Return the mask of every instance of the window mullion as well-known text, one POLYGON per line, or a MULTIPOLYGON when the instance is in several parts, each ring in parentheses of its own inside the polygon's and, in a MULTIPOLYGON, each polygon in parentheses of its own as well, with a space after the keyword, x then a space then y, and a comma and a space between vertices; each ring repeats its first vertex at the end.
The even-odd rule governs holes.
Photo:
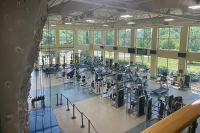
POLYGON ((125 29, 124 40, 124 48, 125 46, 125 41, 126 31, 125 29))
POLYGON ((145 33, 145 29, 142 31, 144 31, 143 36, 143 44, 142 48, 144 48, 144 41, 145 33))
POLYGON ((168 45, 168 49, 169 51, 169 47, 170 37, 170 27, 169 29, 169 34, 168 45))

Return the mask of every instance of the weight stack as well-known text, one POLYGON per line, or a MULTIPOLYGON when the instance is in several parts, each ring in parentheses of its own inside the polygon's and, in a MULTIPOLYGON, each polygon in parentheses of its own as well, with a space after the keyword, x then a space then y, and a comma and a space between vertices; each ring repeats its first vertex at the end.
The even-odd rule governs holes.
POLYGON ((110 65, 109 65, 111 69, 113 63, 113 59, 110 59, 110 65))

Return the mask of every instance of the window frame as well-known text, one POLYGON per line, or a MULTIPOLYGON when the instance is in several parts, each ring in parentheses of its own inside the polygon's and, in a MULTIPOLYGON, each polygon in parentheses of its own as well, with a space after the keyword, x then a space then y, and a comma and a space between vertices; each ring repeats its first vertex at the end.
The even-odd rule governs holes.
POLYGON ((128 38, 127 35, 127 30, 130 30, 130 39, 129 37, 130 41, 130 45, 131 45, 131 29, 119 29, 118 31, 118 46, 121 47, 127 47, 127 48, 131 46, 126 46, 125 45, 128 38), (119 37, 120 31, 119 33, 120 30, 124 30, 125 32, 123 39, 124 39, 123 46, 119 46, 119 41, 120 43, 119 39, 120 41, 120 35, 119 37))
POLYGON ((190 39, 199 40, 200 40, 200 36, 199 38, 190 38, 190 33, 191 29, 190 31, 191 27, 199 27, 199 31, 200 30, 200 26, 189 26, 189 30, 188 39, 188 43, 187 52, 194 53, 200 53, 200 52, 193 51, 189 51, 190 41, 190 39))
MULTIPOLYGON (((60 45, 74 45, 74 30, 63 30, 66 31, 66 44, 61 44, 60 42, 60 45), (73 35, 73 43, 72 44, 68 44, 67 42, 68 38, 67 35, 67 31, 72 31, 73 35)), ((60 41, 60 37, 61 39, 60 34, 60 30, 64 31, 62 30, 64 29, 59 29, 59 43, 60 41)))
POLYGON ((152 33, 152 28, 140 28, 136 29, 135 43, 136 48, 150 49, 152 48, 152 33), (151 39, 151 46, 150 44, 151 47, 149 48, 145 48, 144 45, 144 40, 146 39, 151 39), (146 29, 150 29, 151 31, 151 37, 147 38, 145 38, 145 31, 146 29), (137 30, 140 29, 144 31, 143 34, 143 38, 138 37, 138 38, 137 37, 137 30), (137 39, 139 39, 142 39, 143 41, 143 46, 141 47, 137 47, 137 39))
POLYGON ((163 27, 159 27, 161 28, 158 28, 158 48, 156 49, 161 50, 174 51, 180 51, 180 44, 181 34, 181 30, 180 32, 180 38, 179 39, 175 38, 171 38, 170 35, 170 29, 173 28, 180 28, 181 29, 181 27, 166 27, 167 28, 163 27), (179 50, 177 50, 169 49, 170 39, 174 39, 179 40, 179 50), (168 41, 168 49, 159 49, 159 40, 161 39, 167 39, 168 41), (167 29, 168 28, 169 30, 169 34, 168 38, 160 38, 159 33, 160 33, 160 29, 163 28, 167 29))
MULTIPOLYGON (((127 66, 125 64, 125 60, 126 56, 124 55, 129 54, 129 60, 128 65, 130 65, 130 55, 131 57, 130 53, 118 52, 118 61, 119 61, 119 56, 120 58, 119 54, 122 53, 123 53, 124 56, 122 57, 124 57, 123 62, 123 66, 127 66)), ((119 63, 119 62, 118 62, 118 63, 119 63)))
MULTIPOLYGON (((115 35, 115 30, 109 29, 104 31, 105 35, 104 33, 105 46, 114 46, 115 44, 114 45, 115 35), (113 45, 107 45, 106 42, 106 33, 107 31, 111 32, 112 30, 114 32, 113 39, 113 45)), ((110 36, 109 39, 109 43, 110 43, 112 38, 110 36)))
POLYGON ((90 44, 90 31, 88 30, 78 30, 78 45, 87 45, 90 44), (88 38, 88 43, 86 43, 84 44, 84 38, 86 42, 87 37, 84 36, 87 31, 89 35, 88 38), (83 39, 81 41, 81 39, 79 36, 79 31, 82 31, 83 33, 83 39), (81 44, 79 44, 79 38, 80 38, 81 44))
POLYGON ((55 29, 43 29, 42 38, 42 39, 46 38, 47 42, 46 40, 46 44, 41 45, 41 44, 42 40, 39 45, 42 46, 44 46, 53 45, 52 46, 55 45, 55 29), (52 36, 54 39, 54 43, 52 45, 52 40, 50 43, 51 44, 48 44, 49 40, 48 42, 48 37, 51 37, 49 36, 48 35, 48 30, 53 30, 54 32, 53 36, 52 36), (44 30, 46 30, 45 34, 44 31, 44 30), (43 35, 47 34, 46 35, 46 36, 43 35))
MULTIPOLYGON (((101 34, 101 30, 95 30, 94 29, 93 34, 94 45, 102 45, 100 44, 95 44, 95 37, 96 37, 94 33, 96 31, 100 32, 100 36, 102 33, 101 34)), ((100 40, 102 44, 102 38, 100 37, 100 40)), ((97 38, 98 38, 98 37, 97 36, 97 38)))
POLYGON ((110 62, 110 59, 113 59, 114 60, 114 51, 110 51, 105 50, 104 55, 105 59, 104 57, 105 61, 104 61, 106 64, 106 54, 105 56, 106 52, 109 52, 109 62, 110 62), (110 54, 112 52, 113 52, 113 58, 111 58, 110 57, 111 57, 110 54))

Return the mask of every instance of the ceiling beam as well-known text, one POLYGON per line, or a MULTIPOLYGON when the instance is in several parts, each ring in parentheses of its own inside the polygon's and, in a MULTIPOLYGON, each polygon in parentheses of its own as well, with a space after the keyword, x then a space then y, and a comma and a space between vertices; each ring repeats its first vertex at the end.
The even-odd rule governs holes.
POLYGON ((119 6, 121 7, 114 5, 110 5, 106 3, 102 3, 99 1, 95 1, 81 0, 72 0, 75 1, 84 3, 93 4, 100 5, 104 5, 104 6, 116 9, 122 9, 132 11, 142 11, 143 12, 156 14, 168 16, 178 18, 189 20, 191 20, 195 21, 200 19, 188 18, 190 17, 181 16, 170 14, 163 13, 151 11, 144 10, 138 9, 134 9, 129 7, 123 6, 125 7, 119 6))

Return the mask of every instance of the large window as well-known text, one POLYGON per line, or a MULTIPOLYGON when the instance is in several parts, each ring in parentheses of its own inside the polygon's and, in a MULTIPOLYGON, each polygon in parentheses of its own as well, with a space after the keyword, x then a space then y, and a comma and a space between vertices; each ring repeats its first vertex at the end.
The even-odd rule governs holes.
POLYGON ((131 29, 126 29, 122 30, 119 30, 119 41, 118 39, 119 43, 119 46, 124 47, 130 47, 131 39, 131 29))
POLYGON ((106 30, 105 33, 105 45, 109 45, 114 46, 114 30, 106 30))
POLYGON ((189 40, 189 44, 188 51, 191 52, 200 52, 200 26, 196 26, 194 27, 190 27, 189 40))
POLYGON ((105 63, 107 61, 109 64, 111 58, 112 59, 114 60, 114 52, 110 51, 105 51, 105 63))
POLYGON ((151 56, 143 55, 136 55, 135 58, 135 62, 138 68, 144 68, 142 69, 150 68, 151 64, 151 56))
POLYGON ((187 72, 186 72, 189 76, 190 74, 191 81, 191 85, 195 86, 199 86, 200 85, 199 82, 200 68, 200 62, 191 61, 187 61, 187 72))
POLYGON ((148 29, 137 29, 136 34, 136 47, 141 48, 151 48, 152 36, 152 29, 150 28, 146 28, 148 29))
POLYGON ((60 45, 73 45, 73 30, 59 30, 60 41, 60 45))
POLYGON ((159 57, 158 56, 157 70, 157 74, 163 74, 163 72, 167 72, 169 77, 169 78, 173 78, 173 76, 177 76, 178 72, 178 59, 165 58, 159 57))
POLYGON ((44 57, 44 65, 47 66, 50 64, 49 59, 49 55, 52 57, 53 57, 52 62, 52 64, 55 64, 55 51, 50 51, 50 54, 49 53, 49 51, 42 51, 40 52, 39 53, 39 65, 42 65, 42 57, 44 57))
POLYGON ((49 29, 43 29, 43 37, 41 43, 40 41, 40 45, 55 45, 55 31, 56 30, 52 29, 47 30, 49 29))
POLYGON ((101 31, 94 31, 94 44, 101 44, 101 31))
POLYGON ((79 57, 79 61, 82 63, 86 60, 88 60, 90 55, 90 50, 88 49, 81 49, 83 50, 78 50, 79 55, 80 53, 79 57))
POLYGON ((65 57, 65 63, 70 64, 71 56, 73 54, 73 50, 60 50, 60 64, 64 64, 64 55, 65 57))
POLYGON ((90 36, 89 31, 83 31, 79 30, 78 33, 78 44, 89 44, 89 38, 90 36))
POLYGON ((179 27, 175 27, 177 28, 159 28, 159 40, 158 49, 171 50, 179 50, 180 44, 180 38, 181 28, 179 27))
POLYGON ((129 65, 130 61, 130 54, 126 53, 119 52, 118 61, 119 64, 125 66, 125 65, 129 65))
POLYGON ((97 61, 101 60, 101 50, 94 50, 94 60, 97 61))

